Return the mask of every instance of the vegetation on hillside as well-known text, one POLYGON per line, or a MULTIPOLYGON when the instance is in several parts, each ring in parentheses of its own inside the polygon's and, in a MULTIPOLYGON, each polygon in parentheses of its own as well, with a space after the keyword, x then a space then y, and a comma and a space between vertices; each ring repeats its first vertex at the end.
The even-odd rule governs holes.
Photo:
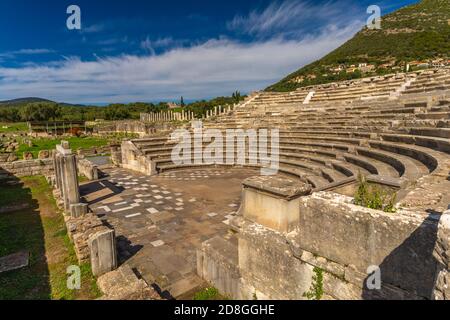
MULTIPOLYGON (((159 112, 169 110, 169 105, 163 102, 156 104, 139 102, 127 104, 113 104, 103 107, 61 104, 46 100, 36 98, 30 99, 17 99, 12 101, 0 103, 0 122, 52 121, 94 121, 99 119, 110 120, 139 119, 141 113, 159 112)), ((174 110, 175 112, 183 110, 192 111, 199 117, 206 114, 206 112, 213 109, 217 106, 224 106, 234 104, 246 98, 237 91, 230 97, 218 97, 208 101, 204 100, 185 105, 182 97, 182 105, 185 106, 174 110)))
POLYGON ((291 91, 297 88, 313 85, 353 79, 371 75, 381 75, 405 70, 407 64, 414 62, 429 62, 441 58, 445 63, 450 57, 450 0, 422 0, 420 3, 403 8, 382 18, 381 30, 370 30, 366 27, 358 33, 349 41, 323 58, 302 68, 266 89, 268 91, 291 91), (360 64, 365 66, 360 68, 360 64))

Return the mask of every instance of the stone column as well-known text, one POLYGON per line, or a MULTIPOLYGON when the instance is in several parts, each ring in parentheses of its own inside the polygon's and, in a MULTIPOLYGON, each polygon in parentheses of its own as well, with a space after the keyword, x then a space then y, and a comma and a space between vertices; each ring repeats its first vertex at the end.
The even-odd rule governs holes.
POLYGON ((80 202, 80 198, 78 180, 77 161, 70 148, 68 142, 62 140, 61 144, 56 146, 56 152, 54 157, 56 181, 56 184, 60 192, 64 205, 65 212, 69 214, 71 205, 77 204, 80 202))
POLYGON ((79 204, 80 200, 77 169, 76 160, 76 155, 71 155, 63 157, 63 168, 65 180, 64 182, 64 186, 66 197, 65 208, 68 212, 70 209, 70 205, 75 204, 79 204))

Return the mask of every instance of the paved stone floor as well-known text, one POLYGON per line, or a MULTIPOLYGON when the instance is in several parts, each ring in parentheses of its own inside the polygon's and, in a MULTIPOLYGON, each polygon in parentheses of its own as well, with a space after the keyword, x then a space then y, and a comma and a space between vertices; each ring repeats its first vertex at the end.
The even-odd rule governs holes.
POLYGON ((128 264, 150 284, 156 284, 162 292, 166 291, 173 297, 180 297, 202 285, 201 280, 196 275, 196 249, 205 241, 217 235, 227 236, 228 230, 228 220, 239 209, 241 194, 241 183, 245 178, 256 175, 260 172, 247 169, 212 169, 176 171, 163 174, 159 176, 149 177, 122 169, 105 170, 106 178, 99 181, 87 183, 81 186, 81 192, 93 211, 116 230, 119 262, 128 264))

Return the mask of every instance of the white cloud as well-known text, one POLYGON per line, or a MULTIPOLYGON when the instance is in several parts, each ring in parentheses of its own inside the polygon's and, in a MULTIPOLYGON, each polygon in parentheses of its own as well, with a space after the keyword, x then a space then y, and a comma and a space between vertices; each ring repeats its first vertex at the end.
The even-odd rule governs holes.
POLYGON ((188 47, 177 47, 158 55, 140 56, 125 55, 120 57, 100 58, 94 61, 83 61, 75 57, 69 57, 62 61, 58 61, 43 65, 31 65, 20 68, 0 68, 0 100, 28 96, 39 96, 55 100, 78 103, 99 102, 123 102, 174 99, 180 96, 190 99, 194 99, 229 94, 237 89, 246 92, 261 89, 337 47, 354 34, 361 27, 361 22, 356 21, 341 29, 331 25, 321 31, 319 35, 307 37, 301 40, 288 40, 281 38, 272 39, 250 43, 243 43, 223 38, 210 40, 204 43, 188 47))
POLYGON ((103 24, 95 24, 85 27, 82 26, 81 31, 81 33, 97 33, 101 32, 105 30, 105 25, 103 24))
POLYGON ((356 7, 349 4, 347 0, 337 1, 329 1, 325 3, 315 4, 309 1, 289 0, 282 2, 274 2, 264 9, 260 10, 254 10, 245 16, 239 15, 235 16, 233 20, 227 23, 228 29, 241 33, 259 37, 271 37, 275 35, 282 36, 295 37, 302 36, 306 29, 309 33, 318 26, 326 24, 332 24, 340 26, 345 26, 348 22, 348 17, 351 17, 356 11, 356 7))
POLYGON ((9 58, 9 59, 13 58, 18 55, 31 55, 46 54, 53 53, 56 51, 48 49, 39 48, 37 49, 23 49, 12 51, 11 51, 0 53, 0 58, 9 58))
POLYGON ((176 40, 171 37, 169 37, 159 38, 155 40, 151 40, 147 35, 147 38, 140 43, 141 48, 143 49, 152 55, 156 55, 156 49, 167 49, 173 47, 178 47, 183 45, 183 44, 187 42, 183 40, 176 40))

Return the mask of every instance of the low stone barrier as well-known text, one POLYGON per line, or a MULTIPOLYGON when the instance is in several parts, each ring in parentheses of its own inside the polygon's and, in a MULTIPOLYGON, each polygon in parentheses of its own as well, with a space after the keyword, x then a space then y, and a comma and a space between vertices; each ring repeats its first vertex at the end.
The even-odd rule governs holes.
POLYGON ((84 176, 91 181, 96 180, 99 178, 98 169, 97 165, 96 165, 87 159, 79 159, 77 162, 77 166, 80 173, 84 176))
POLYGON ((215 285, 222 293, 237 299, 248 299, 255 295, 260 299, 304 299, 313 297, 325 299, 449 299, 449 251, 450 219, 448 213, 441 216, 433 214, 427 216, 400 209, 395 213, 387 213, 354 205, 352 198, 328 192, 320 192, 309 195, 307 188, 300 183, 274 177, 249 178, 244 182, 243 196, 244 200, 237 217, 233 218, 230 223, 232 228, 237 234, 237 245, 220 238, 215 238, 205 242, 197 253, 197 269, 199 276, 215 285))
POLYGON ((155 164, 150 160, 130 141, 124 141, 121 146, 122 160, 122 166, 123 168, 131 170, 142 173, 146 175, 154 175, 156 172, 155 164))
POLYGON ((27 160, 11 162, 6 162, 0 163, 0 167, 6 171, 18 177, 30 176, 39 175, 43 175, 45 176, 53 174, 54 170, 53 159, 43 159, 41 160, 27 160))

